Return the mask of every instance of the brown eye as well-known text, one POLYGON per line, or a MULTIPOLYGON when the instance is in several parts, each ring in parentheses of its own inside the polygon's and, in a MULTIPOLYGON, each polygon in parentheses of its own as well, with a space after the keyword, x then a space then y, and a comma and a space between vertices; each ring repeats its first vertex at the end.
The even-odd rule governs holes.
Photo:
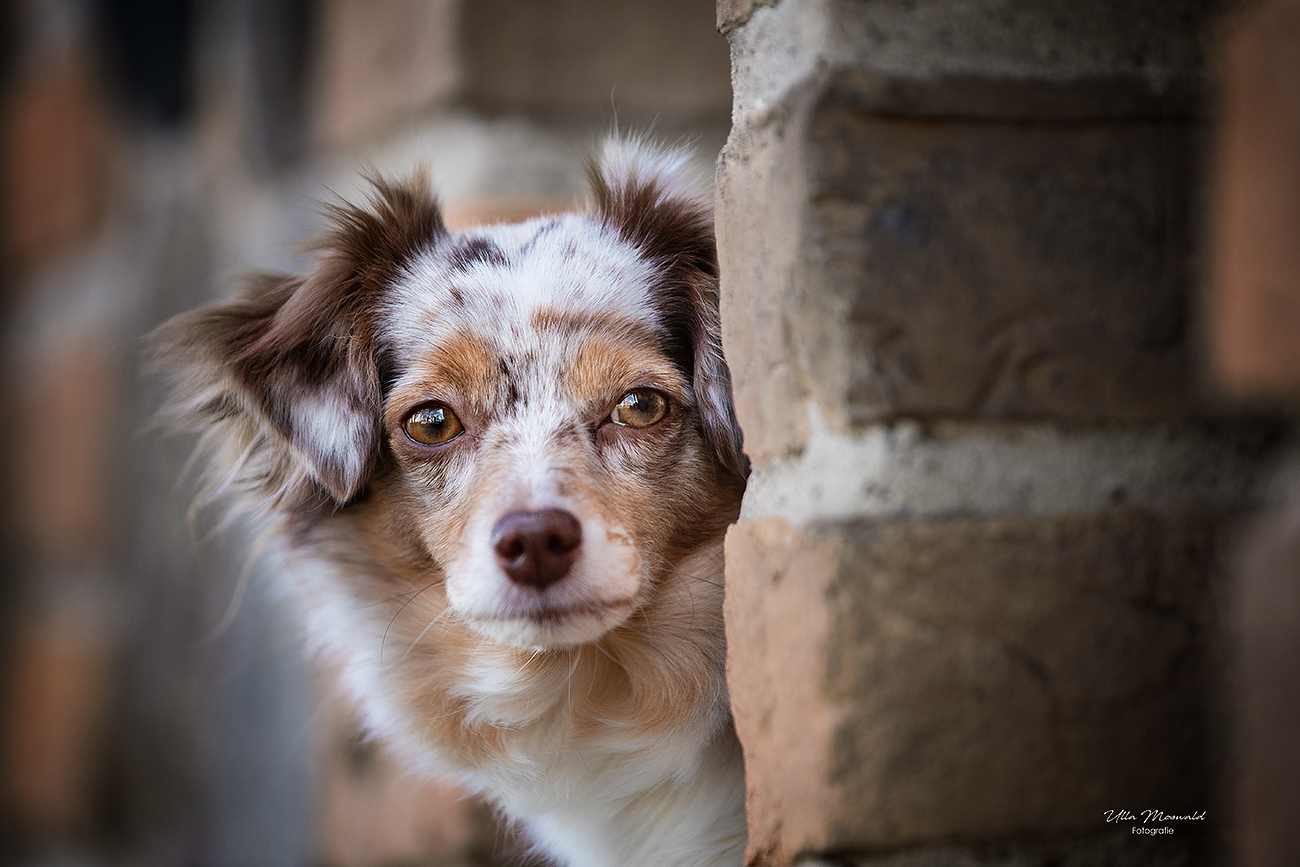
POLYGON ((459 419, 450 408, 440 405, 431 405, 415 409, 403 422, 403 429, 409 438, 419 444, 431 446, 443 444, 458 436, 464 429, 459 419))
POLYGON ((616 405, 611 413, 610 420, 620 425, 638 428, 650 426, 662 420, 668 412, 668 400, 660 393, 647 389, 636 389, 623 396, 616 405))

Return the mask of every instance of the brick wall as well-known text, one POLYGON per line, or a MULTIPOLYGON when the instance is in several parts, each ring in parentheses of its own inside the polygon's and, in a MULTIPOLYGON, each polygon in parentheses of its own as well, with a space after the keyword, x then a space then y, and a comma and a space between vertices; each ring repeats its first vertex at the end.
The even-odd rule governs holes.
POLYGON ((162 319, 228 292, 241 271, 287 268, 320 223, 319 200, 362 194, 361 170, 368 165, 396 174, 429 163, 453 227, 568 208, 585 189, 579 155, 614 123, 696 141, 705 172, 725 138, 730 108, 728 55, 709 0, 576 0, 539 6, 463 0, 247 0, 145 4, 37 0, 0 9, 0 246, 4 333, 3 515, 0 559, 0 862, 17 864, 448 865, 528 864, 495 818, 453 786, 413 780, 377 745, 360 740, 354 713, 323 673, 307 662, 291 604, 274 594, 246 527, 219 528, 213 513, 186 522, 193 484, 181 480, 191 444, 148 429, 161 385, 143 373, 142 336, 162 319))
POLYGON ((733 706, 748 765, 751 863, 958 864, 1207 863, 1219 855, 1229 823, 1222 794, 1222 648, 1225 625, 1225 552, 1275 453, 1276 428, 1234 420, 1235 410, 1204 393, 1199 296, 1200 156, 1213 6, 1198 2, 1113 4, 787 0, 771 3, 722 1, 718 19, 731 44, 736 105, 717 177, 725 341, 753 472, 740 519, 727 536, 727 618, 733 706), (1133 832, 1146 809, 1206 819, 1156 822, 1172 832, 1156 839, 1133 832))

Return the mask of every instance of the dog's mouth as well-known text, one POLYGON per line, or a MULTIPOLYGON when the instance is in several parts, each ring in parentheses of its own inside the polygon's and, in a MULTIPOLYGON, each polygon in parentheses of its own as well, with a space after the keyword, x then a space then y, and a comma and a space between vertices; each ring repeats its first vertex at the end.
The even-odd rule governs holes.
POLYGON ((596 640, 626 620, 634 608, 634 602, 628 598, 602 602, 586 602, 573 604, 539 603, 518 606, 488 614, 472 614, 467 619, 476 630, 500 642, 529 648, 571 646, 596 640))
POLYGON ((572 605, 543 605, 504 619, 525 619, 540 625, 556 625, 576 618, 600 616, 619 608, 631 608, 631 601, 619 601, 608 603, 572 605))

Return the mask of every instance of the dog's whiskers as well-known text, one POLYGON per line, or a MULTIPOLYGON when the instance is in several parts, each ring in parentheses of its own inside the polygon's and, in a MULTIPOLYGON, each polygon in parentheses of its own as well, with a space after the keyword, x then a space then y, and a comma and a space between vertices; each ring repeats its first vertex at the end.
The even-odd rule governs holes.
POLYGON ((581 652, 580 648, 572 648, 570 652, 572 653, 573 660, 565 679, 567 688, 567 702, 570 721, 573 717, 572 682, 573 676, 577 669, 581 659, 581 652))
POLYGON ((400 659, 399 664, 404 663, 414 649, 434 625, 445 617, 450 613, 451 609, 448 607, 433 618, 429 622, 411 643, 400 659))
POLYGON ((417 595, 430 588, 426 586, 424 587, 400 593, 369 603, 356 606, 359 610, 366 610, 377 607, 387 606, 399 600, 410 601, 417 595))
POLYGON ((258 535, 251 546, 243 567, 237 579, 229 604, 222 618, 202 640, 201 645, 210 643, 225 633, 233 623, 240 608, 257 563, 275 536, 274 528, 266 528, 258 535))
POLYGON ((380 656, 380 664, 383 665, 383 655, 387 637, 392 626, 397 619, 405 609, 408 606, 423 593, 436 585, 439 581, 432 581, 421 588, 413 594, 400 606, 388 623, 381 641, 380 656))
POLYGON ((517 675, 521 675, 528 668, 529 664, 541 654, 544 649, 539 647, 534 649, 533 653, 521 664, 515 673, 517 675))
POLYGON ((593 643, 596 649, 622 670, 631 678, 632 673, 625 664, 614 656, 604 647, 602 642, 598 641, 593 643))

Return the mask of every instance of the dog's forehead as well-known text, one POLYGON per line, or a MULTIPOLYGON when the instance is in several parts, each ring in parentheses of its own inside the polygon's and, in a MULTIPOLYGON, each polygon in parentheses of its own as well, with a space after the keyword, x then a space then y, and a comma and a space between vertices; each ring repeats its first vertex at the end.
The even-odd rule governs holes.
POLYGON ((639 254, 637 248, 594 219, 576 214, 513 225, 489 227, 454 236, 409 264, 396 286, 388 306, 388 326, 400 342, 412 349, 467 330, 486 336, 527 330, 541 312, 620 319, 657 331, 659 318, 651 294, 655 266, 639 254))

